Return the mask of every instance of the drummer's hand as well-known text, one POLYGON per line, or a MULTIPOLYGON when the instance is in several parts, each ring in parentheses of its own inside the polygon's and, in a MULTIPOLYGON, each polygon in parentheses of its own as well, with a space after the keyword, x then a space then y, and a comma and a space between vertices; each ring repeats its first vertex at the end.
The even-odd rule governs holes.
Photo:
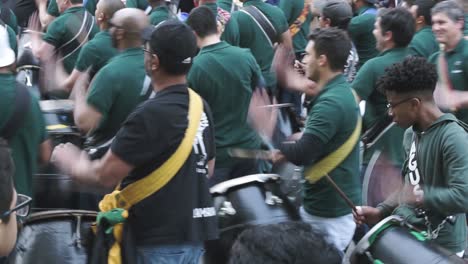
POLYGON ((402 190, 400 194, 400 203, 415 205, 417 206, 422 205, 424 198, 424 192, 421 187, 417 187, 410 185, 405 185, 402 190))
POLYGON ((279 150, 275 150, 277 149, 270 151, 270 158, 274 164, 275 163, 285 161, 286 159, 282 152, 279 150))
POLYGON ((277 107, 272 106, 271 104, 276 104, 276 100, 271 101, 267 93, 264 89, 257 89, 253 92, 249 108, 249 117, 252 128, 256 130, 263 139, 270 142, 275 129, 278 115, 277 107))
POLYGON ((382 219, 382 215, 380 210, 376 208, 368 206, 356 206, 356 211, 353 211, 353 214, 355 222, 359 225, 366 223, 372 225, 377 223, 382 219))
POLYGON ((80 156, 82 155, 82 151, 74 145, 70 143, 62 144, 55 147, 52 154, 51 158, 51 162, 55 165, 66 174, 72 175, 75 167, 80 165, 80 156))

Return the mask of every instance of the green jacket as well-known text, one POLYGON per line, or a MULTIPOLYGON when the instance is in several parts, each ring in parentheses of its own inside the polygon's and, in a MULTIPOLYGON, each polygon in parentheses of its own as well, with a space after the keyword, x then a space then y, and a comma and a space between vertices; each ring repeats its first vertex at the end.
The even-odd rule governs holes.
MULTIPOLYGON (((405 132, 404 145, 407 156, 403 169, 406 184, 410 184, 410 178, 408 164, 416 162, 421 179, 419 183, 424 192, 423 207, 428 213, 429 219, 434 229, 447 216, 456 215, 455 224, 445 224, 441 230, 438 237, 435 241, 439 244, 452 252, 460 252, 466 248, 466 239, 467 235, 465 214, 468 210, 468 178, 466 173, 468 169, 468 126, 462 122, 465 127, 461 127, 458 120, 451 114, 444 114, 425 131, 418 131, 410 128, 405 132), (411 158, 410 148, 414 139, 417 139, 415 158, 411 158)), ((414 206, 407 204, 400 204, 398 194, 378 206, 387 216, 394 207, 393 214, 401 215, 412 224, 424 228, 424 220, 415 216, 414 206)))

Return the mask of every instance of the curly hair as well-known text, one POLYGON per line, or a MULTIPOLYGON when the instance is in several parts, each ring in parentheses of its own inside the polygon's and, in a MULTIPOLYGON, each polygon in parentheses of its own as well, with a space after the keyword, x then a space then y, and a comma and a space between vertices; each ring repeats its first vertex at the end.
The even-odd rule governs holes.
POLYGON ((392 91, 398 93, 417 93, 432 94, 435 88, 438 76, 435 66, 429 62, 424 58, 412 56, 407 56, 402 62, 394 64, 386 69, 384 75, 380 77, 377 83, 377 89, 383 93, 386 91, 392 91))

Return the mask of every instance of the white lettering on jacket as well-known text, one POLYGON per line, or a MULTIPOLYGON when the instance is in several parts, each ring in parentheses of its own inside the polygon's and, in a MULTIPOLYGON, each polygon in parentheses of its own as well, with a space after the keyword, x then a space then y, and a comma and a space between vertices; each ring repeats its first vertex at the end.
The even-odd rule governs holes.
POLYGON ((416 151, 416 144, 414 140, 411 146, 408 164, 409 174, 409 178, 410 184, 414 186, 413 189, 413 193, 416 197, 420 198, 422 197, 424 193, 419 183, 420 183, 421 179, 419 172, 417 168, 416 151))

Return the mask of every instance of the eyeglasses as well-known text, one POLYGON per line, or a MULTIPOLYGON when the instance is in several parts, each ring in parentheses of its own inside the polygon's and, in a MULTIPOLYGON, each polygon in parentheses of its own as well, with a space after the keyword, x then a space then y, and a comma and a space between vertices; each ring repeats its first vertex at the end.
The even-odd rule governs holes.
POLYGON ((396 103, 390 103, 390 102, 386 105, 387 107, 387 109, 393 109, 397 107, 399 105, 409 101, 413 99, 418 99, 419 101, 419 98, 411 97, 409 98, 407 98, 396 103))
POLYGON ((16 212, 17 216, 24 217, 26 217, 29 213, 30 209, 30 205, 32 201, 32 198, 28 196, 21 194, 17 194, 17 199, 16 206, 12 209, 0 214, 0 218, 3 222, 4 221, 14 212, 16 212))

